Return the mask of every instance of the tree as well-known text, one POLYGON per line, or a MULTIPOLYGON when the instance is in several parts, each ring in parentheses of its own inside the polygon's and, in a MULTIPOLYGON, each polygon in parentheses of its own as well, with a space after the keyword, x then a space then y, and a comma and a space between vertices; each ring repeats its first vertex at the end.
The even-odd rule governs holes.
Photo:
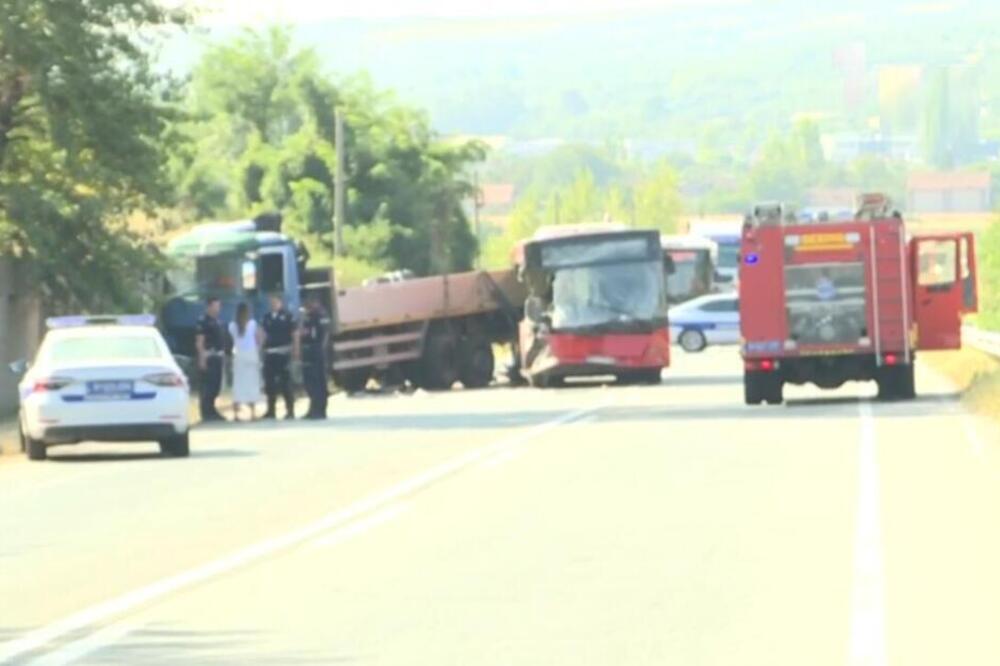
POLYGON ((683 207, 679 189, 679 178, 672 166, 666 162, 658 162, 649 174, 636 186, 634 195, 635 207, 635 225, 642 228, 654 228, 666 232, 675 232, 683 207))
POLYGON ((76 307, 137 306, 136 279, 156 259, 151 247, 127 227, 128 214, 167 200, 169 190, 163 186, 164 134, 172 114, 171 83, 153 72, 145 46, 151 29, 182 24, 185 16, 165 9, 155 0, 23 0, 5 3, 0 16, 0 251, 31 259, 42 287, 53 297, 76 307))
POLYGON ((296 48, 287 30, 273 29, 263 33, 248 31, 234 40, 211 47, 193 74, 189 106, 193 120, 183 127, 197 149, 175 157, 173 171, 183 197, 203 216, 240 216, 266 209, 283 211, 291 233, 304 239, 317 259, 331 259, 334 178, 337 160, 333 137, 335 108, 345 116, 348 199, 345 245, 349 255, 377 269, 408 268, 423 274, 470 268, 477 250, 462 204, 472 194, 471 185, 463 175, 469 164, 482 160, 486 152, 479 142, 444 142, 434 133, 425 114, 399 104, 392 95, 376 89, 365 76, 335 81, 320 70, 314 51, 296 48))

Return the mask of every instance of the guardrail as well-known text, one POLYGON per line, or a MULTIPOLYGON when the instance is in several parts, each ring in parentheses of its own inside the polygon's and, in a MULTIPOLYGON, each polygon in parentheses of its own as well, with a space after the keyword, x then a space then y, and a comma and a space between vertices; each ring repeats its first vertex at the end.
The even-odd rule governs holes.
POLYGON ((1000 333, 984 331, 971 326, 963 326, 962 332, 964 341, 983 352, 991 355, 1000 359, 1000 333))

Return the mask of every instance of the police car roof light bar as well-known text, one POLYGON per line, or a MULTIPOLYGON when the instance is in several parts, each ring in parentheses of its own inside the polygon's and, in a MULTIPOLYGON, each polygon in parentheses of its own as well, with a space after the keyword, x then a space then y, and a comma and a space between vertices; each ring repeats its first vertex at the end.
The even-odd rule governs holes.
POLYGON ((52 317, 46 318, 46 324, 49 329, 61 329, 78 327, 107 325, 128 326, 141 326, 150 327, 155 325, 156 317, 152 314, 133 314, 131 315, 79 315, 52 317))

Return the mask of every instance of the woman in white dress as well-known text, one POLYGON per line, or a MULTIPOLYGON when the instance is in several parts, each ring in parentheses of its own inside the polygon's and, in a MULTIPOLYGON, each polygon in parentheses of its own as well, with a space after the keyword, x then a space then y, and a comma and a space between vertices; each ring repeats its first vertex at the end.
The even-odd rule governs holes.
POLYGON ((229 331, 233 344, 233 382, 232 393, 234 420, 239 420, 240 406, 244 404, 250 408, 251 420, 256 419, 256 405, 261 396, 260 367, 260 351, 263 341, 263 335, 259 330, 256 322, 251 318, 248 303, 239 303, 236 313, 236 321, 229 323, 229 331))

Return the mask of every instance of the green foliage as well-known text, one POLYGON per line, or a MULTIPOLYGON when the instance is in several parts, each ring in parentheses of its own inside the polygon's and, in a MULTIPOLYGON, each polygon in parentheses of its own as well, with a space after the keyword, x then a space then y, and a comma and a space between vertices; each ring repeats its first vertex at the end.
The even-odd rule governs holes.
POLYGON ((478 143, 445 144, 432 132, 426 115, 398 103, 391 95, 375 89, 367 78, 359 77, 335 82, 320 70, 314 51, 295 48, 289 31, 275 28, 263 33, 248 31, 232 41, 212 46, 194 71, 188 102, 192 119, 179 127, 195 148, 175 153, 172 170, 182 198, 202 217, 236 217, 263 210, 282 211, 290 233, 332 250, 333 193, 337 159, 334 142, 334 110, 340 108, 345 116, 347 173, 347 224, 344 235, 346 251, 364 264, 388 269, 409 268, 422 275, 471 267, 477 248, 461 203, 473 193, 463 174, 469 164, 482 160, 486 150, 478 143))
POLYGON ((980 238, 977 250, 979 270, 979 283, 981 292, 979 324, 984 328, 1000 331, 1000 220, 992 224, 989 228, 980 238))
POLYGON ((166 200, 163 139, 171 112, 169 97, 172 85, 154 74, 145 50, 151 30, 180 23, 184 17, 167 11, 155 0, 23 0, 5 3, 0 16, 0 251, 28 258, 37 271, 37 280, 53 299, 69 307, 89 309, 140 306, 137 279, 156 267, 155 252, 124 223, 132 212, 166 200))
POLYGON ((638 228, 654 228, 669 233, 676 230, 682 210, 678 172, 664 160, 646 171, 639 170, 634 173, 631 183, 620 182, 600 188, 593 173, 584 168, 579 169, 565 187, 546 190, 537 186, 530 187, 516 202, 504 233, 490 238, 485 245, 482 257, 483 265, 490 268, 501 268, 510 265, 512 249, 516 243, 531 236, 542 226, 607 221, 621 222, 638 228))

